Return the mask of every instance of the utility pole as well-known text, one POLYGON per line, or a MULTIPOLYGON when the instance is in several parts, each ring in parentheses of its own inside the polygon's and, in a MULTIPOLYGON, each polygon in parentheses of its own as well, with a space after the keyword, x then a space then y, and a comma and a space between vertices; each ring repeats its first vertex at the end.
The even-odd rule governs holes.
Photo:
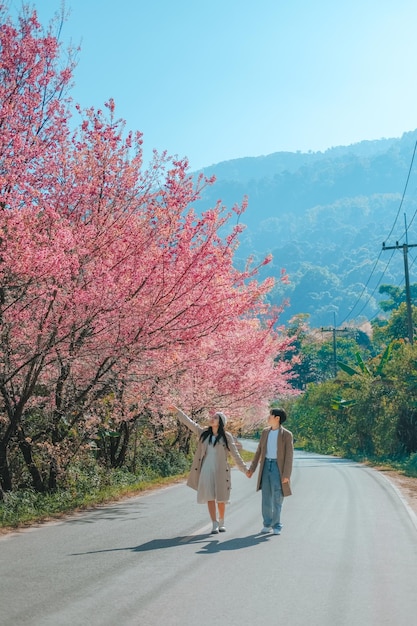
POLYGON ((332 332, 333 340, 333 364, 334 376, 336 379, 337 373, 337 358, 336 337, 337 333, 344 333, 352 331, 350 328, 346 328, 336 329, 335 312, 334 315, 334 323, 333 327, 328 328, 322 327, 321 330, 323 332, 332 332))
POLYGON ((401 245, 397 241, 395 246, 386 246, 384 241, 382 245, 383 250, 398 249, 403 249, 404 264, 405 280, 406 304, 407 308, 407 320, 408 338, 411 345, 413 345, 413 335, 414 337, 412 314, 411 300, 410 287, 409 277, 408 260, 408 249, 413 247, 417 247, 417 244, 411 244, 405 243, 401 245))

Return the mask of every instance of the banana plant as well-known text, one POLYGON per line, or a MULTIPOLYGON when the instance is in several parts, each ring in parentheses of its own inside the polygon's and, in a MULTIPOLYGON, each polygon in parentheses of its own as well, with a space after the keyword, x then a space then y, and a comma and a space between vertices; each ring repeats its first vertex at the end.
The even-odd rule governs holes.
POLYGON ((351 376, 357 375, 361 376, 361 375, 369 377, 382 377, 384 374, 384 367, 391 357, 394 343, 397 341, 390 342, 383 353, 379 362, 376 367, 371 368, 368 364, 364 362, 360 353, 356 351, 355 356, 358 364, 358 368, 352 367, 338 360, 338 367, 347 374, 351 376))
POLYGON ((331 403, 331 408, 338 411, 344 411, 353 406, 356 404, 356 400, 347 400, 339 396, 335 398, 332 398, 331 403))

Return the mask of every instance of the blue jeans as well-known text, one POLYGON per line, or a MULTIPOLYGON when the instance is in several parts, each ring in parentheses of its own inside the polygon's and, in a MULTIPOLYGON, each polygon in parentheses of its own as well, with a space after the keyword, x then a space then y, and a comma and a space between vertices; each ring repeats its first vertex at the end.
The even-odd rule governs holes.
POLYGON ((282 526, 280 519, 281 511, 284 498, 282 492, 280 474, 276 459, 269 460, 265 458, 262 474, 262 509, 263 523, 265 527, 270 527, 281 530, 282 526))

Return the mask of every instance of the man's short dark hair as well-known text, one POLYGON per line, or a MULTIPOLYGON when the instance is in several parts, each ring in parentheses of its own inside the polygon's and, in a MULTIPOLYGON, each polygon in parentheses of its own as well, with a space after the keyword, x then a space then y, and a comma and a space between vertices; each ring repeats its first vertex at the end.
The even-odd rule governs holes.
POLYGON ((276 417, 280 417, 280 424, 281 424, 286 421, 287 416, 285 410, 280 408, 275 408, 270 410, 270 414, 276 417))

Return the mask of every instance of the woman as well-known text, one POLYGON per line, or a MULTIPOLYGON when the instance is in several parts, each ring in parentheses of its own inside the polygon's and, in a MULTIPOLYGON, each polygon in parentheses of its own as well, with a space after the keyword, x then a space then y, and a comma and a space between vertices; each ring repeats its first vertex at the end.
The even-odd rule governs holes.
POLYGON ((219 412, 210 417, 210 426, 204 429, 185 414, 182 410, 175 407, 171 407, 178 419, 193 432, 198 436, 198 445, 194 457, 190 474, 186 484, 197 491, 197 503, 207 503, 209 514, 213 524, 211 534, 215 534, 226 531, 225 524, 225 505, 229 501, 231 486, 231 472, 228 462, 229 453, 233 456, 239 469, 246 474, 247 468, 239 453, 231 433, 224 430, 228 418, 223 413, 219 412), (216 504, 218 512, 217 518, 216 504))

